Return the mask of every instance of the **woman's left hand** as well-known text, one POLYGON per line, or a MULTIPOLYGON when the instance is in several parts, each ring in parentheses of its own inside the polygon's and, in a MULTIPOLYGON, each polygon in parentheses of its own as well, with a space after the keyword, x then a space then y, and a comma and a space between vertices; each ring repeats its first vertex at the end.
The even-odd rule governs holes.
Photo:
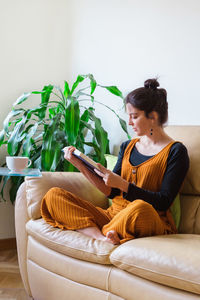
POLYGON ((99 176, 101 176, 107 186, 114 188, 118 188, 123 191, 126 192, 127 192, 129 183, 120 176, 114 173, 106 168, 100 164, 99 163, 97 164, 100 171, 99 172, 96 168, 95 171, 99 176))

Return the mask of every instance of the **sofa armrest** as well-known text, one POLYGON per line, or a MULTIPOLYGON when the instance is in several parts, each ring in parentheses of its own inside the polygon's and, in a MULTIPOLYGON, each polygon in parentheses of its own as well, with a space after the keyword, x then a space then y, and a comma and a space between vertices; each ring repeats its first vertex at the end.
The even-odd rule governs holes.
POLYGON ((19 188, 18 190, 16 199, 15 204, 15 226, 16 236, 17 248, 18 260, 20 271, 20 272, 25 289, 29 295, 31 297, 31 293, 28 281, 27 268, 27 248, 28 238, 26 230, 26 223, 28 222, 29 218, 27 210, 26 189, 25 181, 19 188))
POLYGON ((50 188, 55 187, 59 187, 67 190, 92 203, 97 206, 104 208, 108 208, 108 199, 80 173, 76 172, 42 172, 42 177, 26 177, 24 182, 18 190, 15 203, 15 223, 16 235, 18 254, 18 258, 21 276, 27 293, 31 296, 31 293, 28 281, 27 270, 27 250, 28 236, 26 230, 26 223, 31 219, 37 219, 41 217, 40 211, 41 201, 43 197, 50 188))
POLYGON ((49 189, 53 187, 59 187, 64 189, 75 194, 81 198, 90 202, 97 206, 104 208, 108 208, 108 201, 104 194, 102 193, 84 177, 84 175, 78 172, 42 172, 42 177, 26 177, 25 181, 26 183, 26 193, 28 209, 28 213, 29 217, 33 219, 37 219, 41 217, 40 208, 42 199, 49 189))

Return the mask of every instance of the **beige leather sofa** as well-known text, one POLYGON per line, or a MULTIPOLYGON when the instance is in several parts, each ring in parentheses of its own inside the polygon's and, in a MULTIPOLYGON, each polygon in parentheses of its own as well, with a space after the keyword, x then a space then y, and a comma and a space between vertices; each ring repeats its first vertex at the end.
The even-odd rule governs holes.
POLYGON ((18 191, 15 208, 17 245, 20 269, 25 288, 29 295, 36 300, 118 300, 122 299, 131 300, 149 300, 200 299, 200 158, 200 126, 173 126, 166 129, 172 137, 183 142, 188 148, 191 164, 187 178, 181 192, 181 205, 182 213, 179 234, 141 238, 130 241, 119 246, 114 246, 108 243, 95 240, 80 233, 71 231, 63 231, 53 228, 44 222, 40 214, 40 205, 43 195, 53 186, 61 187, 76 193, 85 199, 103 207, 107 207, 107 199, 99 192, 79 173, 52 173, 44 172, 42 178, 27 178, 18 191))

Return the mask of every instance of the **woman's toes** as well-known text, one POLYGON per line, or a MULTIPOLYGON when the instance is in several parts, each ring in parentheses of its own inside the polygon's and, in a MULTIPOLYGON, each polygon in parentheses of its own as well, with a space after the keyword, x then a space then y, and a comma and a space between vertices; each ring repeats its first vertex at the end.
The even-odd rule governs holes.
POLYGON ((108 240, 109 239, 113 244, 119 244, 120 242, 119 236, 118 235, 116 231, 112 230, 108 232, 107 232, 106 236, 108 240))

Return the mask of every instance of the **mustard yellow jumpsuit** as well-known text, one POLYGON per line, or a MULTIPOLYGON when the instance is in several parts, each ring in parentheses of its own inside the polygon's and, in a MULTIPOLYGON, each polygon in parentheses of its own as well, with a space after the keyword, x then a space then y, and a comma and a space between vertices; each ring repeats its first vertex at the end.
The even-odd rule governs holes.
MULTIPOLYGON (((112 200, 112 204, 109 208, 105 210, 99 207, 95 207, 94 205, 63 189, 55 187, 50 189, 43 198, 41 206, 41 214, 45 221, 51 225, 62 229, 75 230, 83 228, 96 226, 101 230, 104 236, 109 230, 114 230, 118 233, 120 240, 120 244, 134 238, 172 233, 176 233, 176 228, 170 211, 160 212, 155 210, 152 205, 140 199, 135 200, 131 202, 123 198, 122 192, 112 200)), ((131 152, 138 139, 133 139, 129 144, 125 150, 122 162, 122 169, 121 176, 129 182, 133 183, 139 187, 148 190, 156 192, 160 190, 164 174, 166 169, 168 156, 171 148, 174 142, 170 143, 156 155, 137 166, 132 166, 129 160, 131 152)))

